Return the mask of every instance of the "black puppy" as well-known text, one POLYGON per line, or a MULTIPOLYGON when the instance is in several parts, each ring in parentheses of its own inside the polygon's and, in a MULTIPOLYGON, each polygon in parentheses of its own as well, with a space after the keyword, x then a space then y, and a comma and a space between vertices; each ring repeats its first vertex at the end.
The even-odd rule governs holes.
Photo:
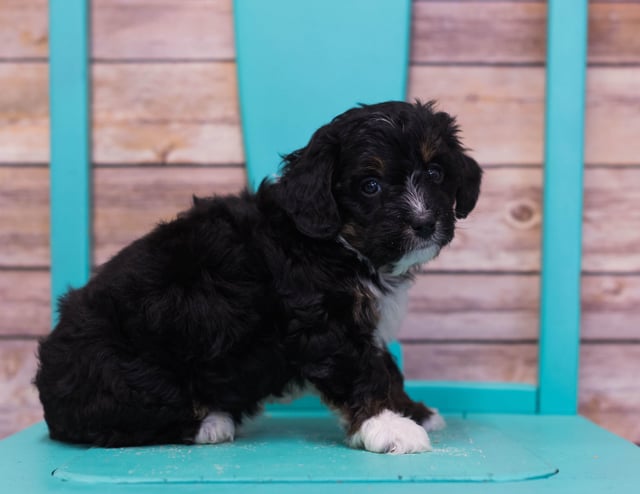
POLYGON ((397 329, 414 271, 453 239, 456 218, 464 218, 476 206, 482 173, 476 162, 464 154, 453 117, 434 110, 433 104, 388 102, 349 110, 315 132, 307 146, 285 157, 281 179, 262 183, 257 192, 228 197, 195 198, 193 207, 131 244, 102 266, 84 288, 69 291, 59 302, 60 320, 54 331, 40 342, 36 380, 52 439, 111 447, 165 443, 214 443, 231 440, 244 417, 255 415, 270 397, 281 397, 307 385, 315 389, 344 422, 349 444, 376 452, 412 453, 431 449, 426 430, 445 425, 438 413, 410 399, 403 389, 403 378, 386 347, 397 329))

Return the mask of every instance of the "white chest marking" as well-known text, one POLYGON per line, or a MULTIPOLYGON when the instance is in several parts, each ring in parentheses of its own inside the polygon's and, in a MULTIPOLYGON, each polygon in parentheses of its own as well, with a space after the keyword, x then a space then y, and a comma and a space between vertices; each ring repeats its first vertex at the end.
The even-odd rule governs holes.
POLYGON ((375 334, 377 341, 383 346, 396 339, 401 324, 407 310, 408 302, 408 291, 412 282, 408 280, 403 282, 389 293, 383 293, 371 282, 366 282, 366 287, 373 295, 376 300, 377 309, 379 314, 379 319, 375 334))
POLYGON ((400 275, 406 273, 412 268, 428 262, 437 256, 440 252, 440 248, 436 243, 422 249, 411 251, 394 264, 392 274, 395 275, 400 275))

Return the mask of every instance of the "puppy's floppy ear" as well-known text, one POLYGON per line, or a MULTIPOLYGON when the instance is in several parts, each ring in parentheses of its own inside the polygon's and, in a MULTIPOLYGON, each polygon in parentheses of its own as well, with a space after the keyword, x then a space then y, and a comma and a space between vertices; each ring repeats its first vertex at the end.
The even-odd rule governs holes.
POLYGON ((482 171, 476 161, 467 155, 463 155, 462 159, 460 181, 456 194, 455 214, 458 219, 466 218, 469 213, 473 210, 477 202, 480 190, 482 171))
POLYGON ((341 226, 341 220, 332 190, 332 177, 337 165, 339 149, 336 140, 331 137, 325 125, 316 132, 307 146, 284 157, 284 164, 283 175, 274 186, 276 200, 292 220, 300 232, 310 237, 319 239, 335 237, 341 226))

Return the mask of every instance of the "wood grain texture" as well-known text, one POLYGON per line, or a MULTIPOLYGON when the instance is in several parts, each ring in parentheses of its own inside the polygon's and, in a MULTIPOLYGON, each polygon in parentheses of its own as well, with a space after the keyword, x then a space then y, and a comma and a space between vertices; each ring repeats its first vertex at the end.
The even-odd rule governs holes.
MULTIPOLYGON (((546 22, 547 10, 545 2, 484 2, 471 6, 469 2, 427 1, 418 1, 413 3, 413 15, 412 62, 417 63, 450 64, 454 63, 525 64, 544 64, 546 56, 546 22)), ((640 23, 640 4, 623 2, 597 3, 589 2, 589 30, 588 63, 593 64, 636 64, 640 62, 640 39, 637 34, 640 23)))
MULTIPOLYGON (((160 220, 169 219, 188 207, 193 194, 201 195, 224 194, 241 191, 246 181, 244 169, 239 167, 183 167, 165 168, 130 167, 126 168, 99 168, 94 171, 94 198, 95 262, 102 263, 128 243, 147 232, 160 220)), ((0 267, 46 268, 49 264, 49 250, 48 167, 0 167, 0 246, 0 267)))
MULTIPOLYGON (((409 309, 399 334, 405 342, 418 342, 427 340, 448 341, 470 340, 477 341, 535 341, 538 337, 538 302, 539 276, 529 274, 439 274, 426 272, 417 279, 409 294, 409 309)), ((582 338, 586 341, 640 340, 640 275, 584 275, 582 282, 582 338)), ((0 274, 0 336, 42 336, 50 329, 49 272, 45 270, 30 271, 3 269, 0 274)))
POLYGON ((41 59, 48 56, 48 39, 47 0, 1 0, 0 5, 0 59, 41 59))
MULTIPOLYGON (((487 168, 481 197, 476 210, 468 219, 460 222, 454 241, 429 266, 429 270, 531 272, 539 269, 541 169, 537 168, 513 168, 487 168)), ((98 167, 94 174, 96 263, 102 263, 127 243, 145 233, 158 221, 170 217, 188 206, 191 195, 226 194, 242 190, 246 180, 243 168, 235 166, 207 167, 98 167)), ((640 189, 632 184, 640 184, 640 167, 602 169, 587 169, 585 177, 584 269, 588 271, 629 273, 640 271, 640 208, 640 189)), ((48 267, 48 170, 44 167, 0 167, 0 248, 0 266, 48 267)))
POLYGON ((51 326, 50 309, 50 276, 47 270, 26 271, 22 270, 1 269, 0 274, 0 336, 16 336, 21 337, 47 334, 51 326))
MULTIPOLYGON (((489 274, 431 273, 427 272, 417 278, 414 288, 410 290, 409 309, 400 332, 403 341, 413 343, 429 340, 442 341, 536 341, 538 336, 538 304, 539 276, 530 274, 489 274)), ((640 275, 584 275, 582 283, 582 337, 584 341, 640 340, 640 275)), ((30 271, 3 269, 0 274, 0 336, 38 336, 46 334, 50 327, 49 273, 45 270, 30 271)))
POLYGON ((93 57, 100 59, 138 59, 151 60, 174 59, 189 60, 218 59, 234 59, 233 25, 232 0, 175 0, 171 1, 127 0, 92 0, 93 57))
POLYGON ((159 221, 172 219, 179 212, 189 208, 194 194, 200 196, 221 195, 239 192, 245 185, 246 179, 244 169, 237 167, 223 168, 172 168, 151 170, 146 168, 110 169, 96 169, 95 174, 95 243, 94 259, 97 264, 102 264, 127 244, 151 230, 159 221))
POLYGON ((0 88, 11 88, 0 92, 0 163, 44 163, 49 161, 49 114, 47 65, 43 63, 0 63, 0 88))
POLYGON ((93 160, 99 163, 196 163, 240 164, 244 162, 237 97, 237 82, 234 62, 214 63, 93 65, 93 160))
POLYGON ((428 1, 413 2, 411 59, 415 63, 447 64, 458 63, 499 63, 524 64, 541 63, 545 60, 546 40, 546 4, 538 2, 485 2, 481 5, 471 5, 467 2, 428 1))
MULTIPOLYGON (((637 424, 631 420, 640 412, 640 394, 636 378, 640 356, 640 345, 584 345, 581 356, 583 365, 580 377, 580 411, 606 427, 633 441, 640 441, 637 424), (613 360, 619 365, 611 366, 613 360)), ((536 345, 464 344, 439 344, 413 344, 405 346, 406 376, 411 379, 428 379, 521 381, 536 383, 536 345)), ((37 392, 30 383, 36 369, 36 340, 22 341, 0 341, 0 407, 0 437, 5 436, 41 418, 37 392)))
MULTIPOLYGON (((98 60, 164 60, 169 59, 192 60, 230 60, 236 57, 233 39, 232 0, 92 0, 92 55, 98 60)), ((414 1, 412 12, 412 41, 411 58, 414 63, 450 64, 455 63, 544 64, 546 39, 546 3, 539 1, 485 1, 475 5, 465 1, 441 1, 414 1)), ((620 64, 640 63, 640 40, 636 33, 640 22, 640 5, 636 3, 614 1, 602 3, 591 2, 589 8, 589 63, 620 64)), ((47 0, 4 0, 0 5, 0 58, 9 59, 42 58, 48 56, 48 33, 46 17, 47 0)))
MULTIPOLYGON (((238 110, 235 66, 233 62, 97 64, 93 66, 93 158, 95 162, 127 164, 144 163, 240 164, 244 161, 238 110)), ((504 165, 540 164, 542 160, 544 69, 540 67, 500 66, 414 66, 410 70, 409 99, 438 99, 441 108, 457 116, 462 127, 464 141, 481 164, 504 165)), ((635 138, 640 107, 640 70, 634 67, 593 67, 588 72, 588 87, 586 133, 586 161, 590 164, 637 165, 640 152, 640 141, 635 138), (611 145, 622 141, 625 145, 611 145)), ((48 122, 47 67, 44 63, 0 63, 0 85, 17 89, 0 94, 0 163, 44 163, 48 161, 48 122)))
POLYGON ((49 265, 49 169, 44 167, 0 167, 0 267, 44 267, 49 265))
POLYGON ((13 408, 35 408, 39 406, 39 402, 36 389, 31 383, 37 368, 37 361, 36 356, 37 340, 10 341, 4 340, 0 342, 0 383, 0 407, 4 409, 13 408))

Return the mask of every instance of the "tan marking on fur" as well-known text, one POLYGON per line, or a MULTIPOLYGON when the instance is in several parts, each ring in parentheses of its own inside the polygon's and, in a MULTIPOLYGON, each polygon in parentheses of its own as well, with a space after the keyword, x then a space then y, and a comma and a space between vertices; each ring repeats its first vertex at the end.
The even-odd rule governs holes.
POLYGON ((377 157, 373 157, 372 160, 373 168, 381 175, 383 175, 386 167, 385 163, 381 158, 377 157))
POLYGON ((434 156, 437 148, 437 144, 424 141, 421 146, 421 154, 423 159, 425 163, 429 163, 434 156))
POLYGON ((368 322, 374 322, 374 323, 380 319, 380 313, 377 306, 374 294, 367 288, 365 286, 359 285, 354 293, 353 316, 354 322, 357 324, 368 322))
POLYGON ((346 241, 350 242, 357 237, 356 225, 355 225, 351 223, 345 223, 342 227, 340 233, 344 238, 346 241))

